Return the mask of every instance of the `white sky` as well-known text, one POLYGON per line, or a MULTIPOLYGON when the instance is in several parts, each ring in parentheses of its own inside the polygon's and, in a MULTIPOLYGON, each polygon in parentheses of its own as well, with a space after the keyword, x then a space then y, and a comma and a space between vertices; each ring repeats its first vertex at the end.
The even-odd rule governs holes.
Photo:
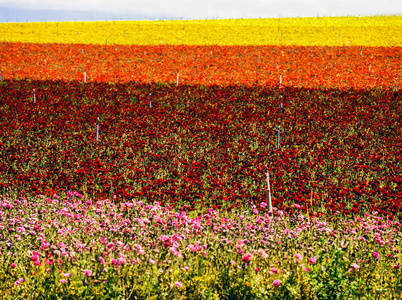
MULTIPOLYGON (((25 18, 29 18, 29 12, 36 11, 36 17, 41 10, 44 18, 49 18, 50 14, 45 14, 45 11, 52 10, 75 14, 80 18, 95 19, 100 16, 111 19, 127 18, 134 19, 168 19, 172 18, 180 19, 243 18, 293 17, 316 16, 372 15, 383 14, 402 14, 402 0, 130 0, 4 0, 0 0, 0 21, 6 17, 14 23, 21 11, 25 11, 25 18)), ((61 14, 57 14, 58 18, 63 18, 61 14)))

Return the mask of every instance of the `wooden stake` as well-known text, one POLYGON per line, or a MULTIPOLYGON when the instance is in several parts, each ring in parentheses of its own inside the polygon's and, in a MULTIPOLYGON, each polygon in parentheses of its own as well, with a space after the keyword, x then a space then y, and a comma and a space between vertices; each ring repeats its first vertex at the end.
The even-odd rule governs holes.
POLYGON ((35 89, 33 89, 34 98, 33 96, 34 100, 34 103, 36 103, 36 96, 35 89))
POLYGON ((280 125, 278 126, 277 137, 277 149, 279 149, 280 141, 280 125))
POLYGON ((270 182, 268 169, 266 174, 267 178, 267 199, 268 211, 272 213, 273 209, 272 208, 272 202, 271 197, 270 182))
POLYGON ((96 142, 98 142, 99 136, 99 116, 97 116, 96 131, 96 142))

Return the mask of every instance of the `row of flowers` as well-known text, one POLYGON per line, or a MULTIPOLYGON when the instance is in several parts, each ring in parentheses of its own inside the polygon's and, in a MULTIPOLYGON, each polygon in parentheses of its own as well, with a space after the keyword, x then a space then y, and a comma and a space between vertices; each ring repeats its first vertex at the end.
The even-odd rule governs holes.
POLYGON ((257 210, 256 205, 248 209, 221 213, 211 208, 204 212, 186 212, 184 207, 176 210, 168 206, 153 205, 132 201, 117 204, 107 199, 94 201, 86 198, 78 192, 68 192, 65 198, 58 196, 14 199, 4 198, 0 200, 0 292, 7 297, 52 299, 56 296, 66 299, 106 298, 144 299, 151 297, 162 299, 177 299, 184 296, 200 300, 206 292, 230 298, 255 299, 295 299, 301 297, 312 299, 375 297, 379 299, 389 299, 400 296, 402 279, 401 264, 401 225, 373 214, 331 222, 309 217, 297 211, 291 218, 275 207, 273 214, 257 210))
POLYGON ((377 16, 375 17, 336 17, 302 18, 258 19, 248 19, 165 21, 131 21, 109 22, 105 21, 89 22, 49 22, 27 23, 1 23, 0 28, 1 40, 9 42, 38 43, 112 44, 158 45, 162 44, 169 45, 292 45, 349 46, 353 45, 376 46, 402 46, 400 35, 401 18, 397 16, 377 16))
POLYGON ((41 194, 76 190, 96 198, 136 199, 169 203, 174 206, 188 205, 190 209, 201 209, 205 206, 228 209, 267 201, 266 171, 270 172, 273 204, 282 210, 292 212, 294 203, 301 205, 301 209, 315 215, 359 214, 377 211, 392 218, 399 214, 402 206, 402 188, 401 165, 402 134, 400 125, 401 112, 400 94, 382 90, 349 91, 235 86, 227 87, 183 86, 156 84, 147 85, 130 83, 118 84, 30 81, 4 81, 0 89, 0 190, 4 194, 41 194))
POLYGON ((402 78, 400 63, 402 59, 402 47, 375 48, 371 47, 312 47, 290 46, 134 46, 112 46, 86 45, 0 43, 0 72, 3 79, 69 80, 104 82, 127 82, 150 83, 155 82, 175 84, 208 85, 236 85, 241 84, 249 86, 257 85, 303 87, 313 88, 322 87, 346 89, 384 88, 389 89, 398 88, 398 79, 402 78))

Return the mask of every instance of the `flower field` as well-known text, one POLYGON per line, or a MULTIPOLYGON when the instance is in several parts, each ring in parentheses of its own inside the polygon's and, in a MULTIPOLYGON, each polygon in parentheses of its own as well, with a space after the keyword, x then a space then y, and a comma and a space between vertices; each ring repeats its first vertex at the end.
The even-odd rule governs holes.
POLYGON ((401 17, 385 17, 133 22, 0 23, 3 39, 0 49, 0 291, 8 299, 211 299, 399 299, 402 285, 401 257, 402 159, 402 97, 399 89, 402 76, 401 17), (270 175, 273 212, 267 210, 267 171, 270 175), (269 38, 257 32, 272 32, 269 38))
POLYGON ((0 23, 0 38, 3 42, 87 44, 110 45, 228 45, 236 46, 241 45, 287 45, 310 46, 389 46, 393 47, 402 45, 400 37, 402 32, 402 18, 399 14, 395 16, 379 16, 291 18, 263 19, 190 20, 154 21, 127 21, 65 22, 11 23, 0 23))

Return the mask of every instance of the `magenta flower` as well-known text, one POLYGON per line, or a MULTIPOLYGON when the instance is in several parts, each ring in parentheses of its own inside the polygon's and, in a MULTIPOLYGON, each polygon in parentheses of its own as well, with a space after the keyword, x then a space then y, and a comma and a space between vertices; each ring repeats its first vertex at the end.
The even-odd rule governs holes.
POLYGON ((273 281, 273 286, 275 287, 279 287, 281 285, 281 281, 278 279, 277 279, 273 281))
POLYGON ((380 257, 379 253, 375 252, 374 253, 373 251, 372 256, 377 259, 380 257))
POLYGON ((30 258, 32 262, 38 261, 39 260, 39 256, 38 255, 34 253, 30 258))
POLYGON ((278 272, 278 270, 276 268, 272 267, 269 272, 271 274, 277 274, 278 272))
POLYGON ((175 284, 178 288, 182 288, 183 284, 181 282, 177 281, 176 280, 175 284))
POLYGON ((295 260, 293 260, 297 263, 299 263, 303 258, 303 256, 301 254, 297 253, 295 255, 295 260))
POLYGON ((395 264, 393 268, 396 269, 400 269, 401 267, 401 265, 399 264, 396 265, 395 264))
POLYGON ((351 265, 354 269, 358 269, 361 267, 355 263, 352 263, 351 265))
POLYGON ((17 230, 17 233, 21 234, 25 233, 25 228, 23 227, 17 227, 16 232, 17 230))
POLYGON ((310 257, 308 260, 310 264, 315 264, 317 259, 316 257, 310 257))
POLYGON ((249 262, 253 256, 251 253, 248 253, 242 257, 242 260, 245 262, 249 262))
POLYGON ((16 263, 12 263, 11 266, 12 268, 16 268, 17 266, 17 264, 16 263))
POLYGON ((84 270, 83 273, 84 271, 84 276, 89 277, 92 275, 92 271, 90 270, 84 270))
POLYGON ((68 278, 71 277, 71 273, 66 273, 65 272, 64 277, 68 278))
POLYGON ((60 279, 60 283, 65 283, 68 282, 64 279, 60 279))

